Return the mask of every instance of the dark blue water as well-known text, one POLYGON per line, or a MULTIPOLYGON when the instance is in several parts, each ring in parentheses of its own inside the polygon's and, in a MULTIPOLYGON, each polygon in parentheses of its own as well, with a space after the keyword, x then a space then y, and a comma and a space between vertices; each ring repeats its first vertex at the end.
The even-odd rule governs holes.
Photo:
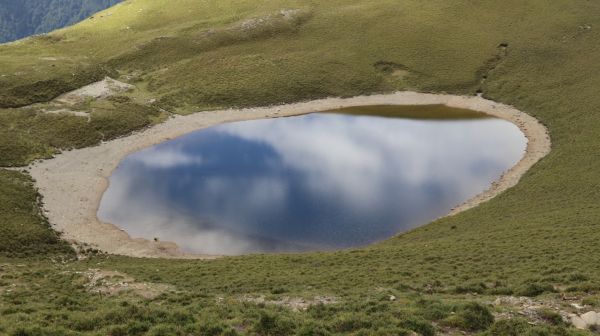
POLYGON ((263 252, 326 250, 361 246, 381 240, 444 215, 453 207, 483 191, 521 158, 526 145, 526 138, 513 124, 497 119, 421 120, 338 114, 313 114, 296 117, 231 123, 202 130, 130 155, 123 160, 110 179, 110 185, 103 198, 99 213, 99 219, 120 226, 133 236, 175 242, 189 252, 215 254, 237 254, 263 252))

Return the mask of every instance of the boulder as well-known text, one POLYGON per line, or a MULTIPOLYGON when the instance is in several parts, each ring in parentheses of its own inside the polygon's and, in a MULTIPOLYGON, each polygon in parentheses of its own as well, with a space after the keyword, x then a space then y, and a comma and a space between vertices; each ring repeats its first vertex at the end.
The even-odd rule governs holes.
POLYGON ((588 325, 581 317, 577 316, 572 316, 571 318, 571 322, 574 327, 578 329, 587 329, 588 327, 588 325))
POLYGON ((587 325, 591 326, 596 325, 600 325, 600 316, 594 311, 590 311, 580 316, 581 318, 587 325))

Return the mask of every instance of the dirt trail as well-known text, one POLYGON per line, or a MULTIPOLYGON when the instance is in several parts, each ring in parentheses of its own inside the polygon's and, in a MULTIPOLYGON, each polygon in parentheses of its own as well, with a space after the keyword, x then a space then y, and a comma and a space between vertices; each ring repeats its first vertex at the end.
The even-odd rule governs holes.
POLYGON ((176 116, 163 123, 146 130, 92 147, 64 152, 51 159, 35 163, 28 167, 44 200, 44 210, 54 228, 63 233, 64 238, 74 243, 89 245, 108 253, 139 257, 196 258, 210 258, 210 256, 183 254, 174 243, 134 239, 114 225, 100 222, 96 216, 101 198, 108 185, 108 178, 119 163, 127 154, 185 134, 200 129, 227 122, 265 118, 290 116, 353 106, 378 105, 417 105, 440 104, 479 111, 507 120, 517 125, 529 140, 526 153, 521 161, 507 172, 486 191, 454 209, 449 215, 453 215, 471 208, 494 197, 517 183, 522 175, 538 161, 550 152, 551 144, 546 128, 534 118, 509 106, 490 101, 480 97, 427 94, 411 92, 398 92, 392 94, 365 96, 344 99, 330 98, 301 103, 250 109, 232 109, 198 113, 185 116, 176 116))

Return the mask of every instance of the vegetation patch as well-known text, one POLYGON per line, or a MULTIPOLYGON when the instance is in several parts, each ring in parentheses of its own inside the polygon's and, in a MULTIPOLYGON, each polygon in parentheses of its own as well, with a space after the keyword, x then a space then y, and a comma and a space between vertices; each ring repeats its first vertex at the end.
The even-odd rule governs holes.
POLYGON ((459 307, 456 312, 447 318, 446 318, 444 322, 451 326, 458 328, 462 330, 477 331, 486 330, 494 321, 494 317, 488 308, 478 303, 472 302, 459 307))
POLYGON ((142 283, 136 281, 131 277, 123 273, 112 271, 107 271, 96 269, 91 269, 81 274, 87 279, 85 286, 90 292, 95 293, 109 295, 116 295, 125 292, 130 292, 147 299, 153 299, 166 292, 174 290, 174 288, 166 284, 142 283))
MULTIPOLYGON (((306 311, 310 307, 316 305, 321 305, 338 304, 340 299, 334 297, 322 296, 317 296, 311 299, 297 298, 285 296, 281 297, 267 297, 263 296, 255 297, 251 297, 243 296, 240 300, 245 302, 249 302, 261 305, 276 305, 286 307, 294 311, 306 311)), ((218 301, 222 301, 222 297, 221 299, 218 301)))
POLYGON ((30 177, 20 172, 0 169, 0 256, 44 258, 57 254, 72 255, 72 251, 67 243, 61 240, 58 235, 50 226, 40 209, 41 202, 30 177))
POLYGON ((127 335, 344 334, 481 333, 485 335, 591 335, 591 331, 560 324, 554 312, 578 314, 598 304, 600 270, 589 261, 600 260, 598 208, 600 160, 597 154, 600 121, 598 117, 600 77, 592 71, 599 62, 599 2, 582 0, 530 1, 344 1, 310 2, 290 0, 208 2, 153 0, 129 0, 73 27, 0 47, 0 166, 22 166, 70 148, 90 146, 160 122, 171 113, 188 113, 221 107, 260 106, 335 96, 344 97, 409 89, 420 91, 473 95, 480 92, 487 98, 511 105, 538 118, 550 129, 554 151, 525 175, 517 186, 481 206, 362 249, 293 255, 254 255, 207 261, 150 260, 98 255, 80 261, 44 218, 33 181, 23 171, 0 169, 0 334, 17 335, 127 335), (177 292, 167 291, 153 298, 122 294, 104 295, 89 291, 79 272, 105 268, 132 277, 136 282, 175 286, 177 292), (137 87, 105 99, 86 99, 68 108, 85 114, 48 113, 52 99, 108 77, 137 87), (324 293, 339 298, 340 304, 314 305, 298 312, 278 305, 231 300, 220 305, 218 297, 313 298, 324 293), (535 303, 535 310, 512 304, 488 305, 507 295, 524 295, 535 303), (290 20, 281 12, 292 9, 300 9, 290 20))

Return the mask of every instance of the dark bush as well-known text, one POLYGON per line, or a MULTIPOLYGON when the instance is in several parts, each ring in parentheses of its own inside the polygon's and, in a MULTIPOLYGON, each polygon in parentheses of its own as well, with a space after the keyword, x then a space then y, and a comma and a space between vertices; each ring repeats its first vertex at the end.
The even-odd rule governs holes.
POLYGON ((129 335, 127 330, 128 329, 122 326, 115 326, 110 329, 107 335, 110 336, 127 336, 129 335))
POLYGON ((495 322, 485 334, 487 336, 521 336, 527 330, 528 326, 527 322, 522 320, 500 320, 495 322))
POLYGON ((518 319, 514 319, 510 320, 500 320, 494 323, 482 336, 565 336, 572 335, 566 328, 562 327, 540 326, 531 326, 526 320, 518 319))
POLYGON ((301 327, 298 333, 298 336, 327 336, 332 334, 323 326, 312 322, 310 323, 305 325, 301 327))
POLYGON ((145 322, 141 322, 135 321, 137 322, 132 322, 127 325, 127 335, 135 336, 136 335, 142 335, 146 333, 150 328, 150 327, 149 323, 145 322))
POLYGON ((548 309, 541 309, 537 311, 539 317, 550 324, 558 326, 559 325, 563 325, 564 323, 563 319, 560 314, 552 310, 548 309))
POLYGON ((494 322, 494 318, 489 309, 486 307, 478 303, 472 302, 458 308, 456 314, 449 317, 444 321, 450 325, 464 330, 475 331, 481 331, 487 329, 494 322))
POLYGON ((254 328, 255 332, 260 335, 268 336, 272 336, 287 335, 292 333, 294 326, 292 322, 288 320, 281 319, 280 317, 266 313, 261 313, 259 320, 255 323, 254 328))
POLYGON ((531 282, 524 285, 517 290, 517 295, 522 296, 533 297, 538 296, 544 293, 549 292, 553 292, 555 291, 552 285, 544 283, 531 282))
POLYGON ((337 318, 334 322, 334 327, 335 331, 343 333, 348 333, 362 329, 369 328, 373 325, 370 320, 366 315, 362 314, 349 314, 347 315, 343 315, 337 318))
POLYGON ((428 322, 424 320, 416 318, 408 318, 400 322, 399 327, 410 330, 418 333, 423 336, 431 336, 435 335, 435 328, 428 322))

